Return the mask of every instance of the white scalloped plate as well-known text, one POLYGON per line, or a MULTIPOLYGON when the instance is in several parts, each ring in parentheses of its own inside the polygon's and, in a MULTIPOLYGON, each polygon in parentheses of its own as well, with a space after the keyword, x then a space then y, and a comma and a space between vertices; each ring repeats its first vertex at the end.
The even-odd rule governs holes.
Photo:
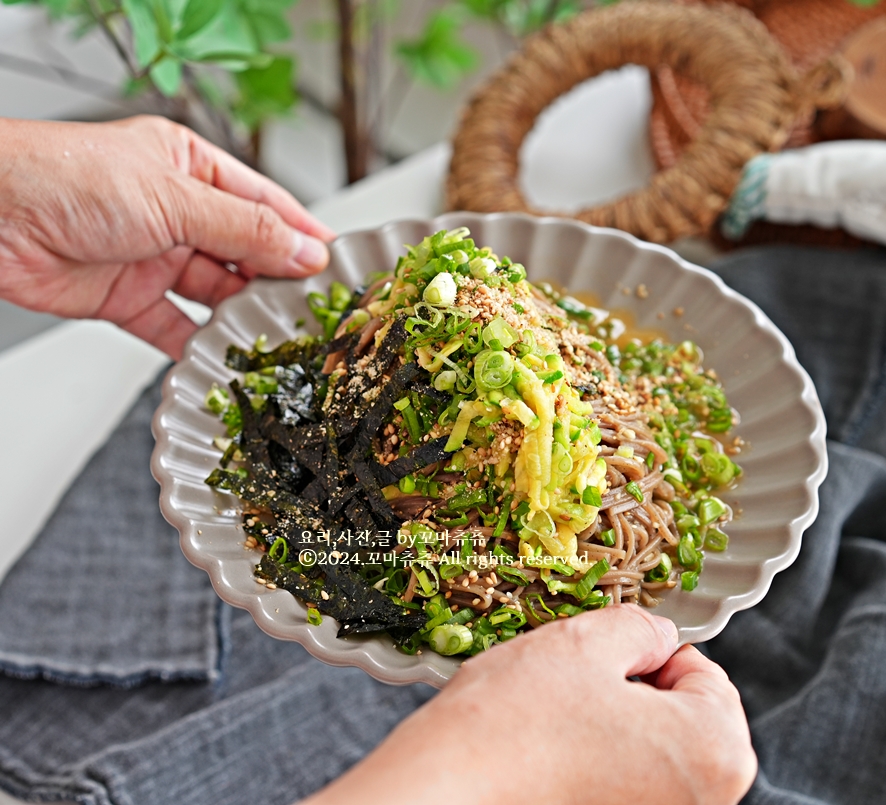
POLYGON ((235 375, 223 363, 230 342, 247 348, 264 332, 274 344, 295 334, 294 320, 309 317, 304 298, 310 290, 324 290, 334 278, 354 287, 369 272, 393 267, 404 245, 442 228, 468 224, 476 241, 525 264, 530 278, 553 280, 572 291, 591 291, 603 306, 632 311, 637 327, 658 330, 673 342, 691 338, 703 348, 706 366, 718 371, 730 401, 743 417, 738 431, 753 447, 739 458, 745 474, 737 489, 724 497, 742 513, 730 527, 730 546, 724 554, 708 554, 698 588, 690 593, 673 589, 656 612, 677 622, 682 642, 702 642, 722 631, 732 614, 762 600, 775 574, 795 561, 803 533, 818 513, 818 489, 826 473, 825 420, 811 380, 796 360, 792 346, 758 307, 727 287, 712 273, 687 263, 667 249, 641 242, 619 231, 596 228, 569 220, 518 215, 452 213, 434 219, 393 222, 379 229, 344 235, 331 245, 331 267, 320 276, 304 281, 258 280, 219 306, 211 321, 191 338, 182 360, 168 373, 152 427, 156 441, 151 468, 161 487, 160 505, 164 515, 179 531, 185 557, 209 574, 216 592, 227 603, 249 610, 260 627, 273 637, 300 642, 313 655, 326 663, 360 667, 378 679, 393 684, 423 682, 440 687, 452 676, 460 662, 428 651, 416 656, 405 656, 386 637, 336 638, 337 625, 328 617, 316 628, 305 621, 305 607, 287 591, 265 589, 252 579, 259 552, 245 549, 237 499, 203 484, 220 455, 210 444, 220 430, 218 420, 202 408, 202 399, 213 381, 224 385, 235 375), (646 299, 625 291, 642 283, 649 290, 646 299), (680 318, 671 312, 679 306, 685 311, 680 318))

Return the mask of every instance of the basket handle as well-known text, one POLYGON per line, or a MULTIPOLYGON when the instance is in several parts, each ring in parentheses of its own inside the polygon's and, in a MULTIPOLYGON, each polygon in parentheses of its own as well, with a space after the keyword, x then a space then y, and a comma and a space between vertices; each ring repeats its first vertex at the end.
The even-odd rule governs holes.
POLYGON ((813 67, 799 78, 797 90, 798 103, 803 107, 811 110, 838 107, 845 101, 854 75, 853 67, 841 54, 833 54, 826 59, 813 67))

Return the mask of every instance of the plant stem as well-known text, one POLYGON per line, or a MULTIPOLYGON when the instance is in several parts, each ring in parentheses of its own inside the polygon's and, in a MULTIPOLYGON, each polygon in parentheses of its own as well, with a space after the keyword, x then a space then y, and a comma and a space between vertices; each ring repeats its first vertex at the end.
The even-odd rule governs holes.
POLYGON ((104 15, 94 0, 86 0, 91 14, 121 58, 130 73, 131 77, 135 79, 139 77, 139 71, 129 52, 128 52, 111 27, 105 14, 104 15))
POLYGON ((348 183, 352 183, 365 177, 367 172, 368 141, 360 125, 356 79, 352 0, 338 0, 339 22, 339 58, 341 91, 340 118, 344 136, 348 183))

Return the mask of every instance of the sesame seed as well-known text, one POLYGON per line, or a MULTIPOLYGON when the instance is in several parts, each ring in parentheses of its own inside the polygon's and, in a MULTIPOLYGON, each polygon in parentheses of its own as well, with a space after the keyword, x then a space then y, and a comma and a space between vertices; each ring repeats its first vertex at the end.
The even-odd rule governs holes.
POLYGON ((450 590, 446 592, 444 597, 447 599, 451 598, 452 594, 451 590, 450 590))
POLYGON ((325 590, 320 590, 320 595, 321 599, 325 600, 329 600, 330 596, 329 595, 325 590))
POLYGON ((268 582, 266 585, 267 589, 277 589, 277 585, 276 584, 272 582, 268 582))
POLYGON ((479 598, 474 598, 472 601, 472 605, 474 605, 475 606, 480 604, 481 603, 481 599, 479 598))

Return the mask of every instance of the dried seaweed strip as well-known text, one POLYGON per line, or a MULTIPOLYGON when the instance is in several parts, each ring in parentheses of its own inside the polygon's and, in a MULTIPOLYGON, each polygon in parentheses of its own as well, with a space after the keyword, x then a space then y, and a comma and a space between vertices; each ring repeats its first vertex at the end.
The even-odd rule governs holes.
POLYGON ((416 363, 410 362, 399 367, 394 373, 359 423, 357 436, 349 458, 360 459, 369 451, 372 445, 372 440, 393 407, 394 402, 399 398, 407 387, 422 371, 416 363))
POLYGON ((380 521, 387 522, 396 516, 385 498, 380 486, 368 462, 362 461, 354 461, 351 466, 352 470, 366 497, 368 503, 373 513, 380 521))
POLYGON ((300 364, 294 364, 284 368, 278 368, 275 375, 278 385, 278 391, 270 395, 270 399, 277 412, 279 418, 284 425, 293 426, 305 421, 318 421, 320 412, 315 390, 316 381, 305 370, 300 364))
POLYGON ((447 454, 444 447, 448 440, 448 436, 444 436, 423 444, 416 448, 406 455, 400 457, 387 465, 383 465, 376 463, 371 466, 377 482, 381 487, 396 483, 405 476, 413 473, 417 470, 446 458, 447 454))
POLYGON ((266 438, 284 447, 292 456, 293 460, 315 475, 321 471, 326 451, 326 430, 324 425, 318 424, 299 426, 292 428, 285 426, 278 420, 273 420, 262 427, 266 438))
MULTIPOLYGON (((359 331, 351 333, 345 333, 338 337, 327 342, 322 346, 321 350, 324 355, 331 354, 342 350, 346 350, 350 351, 359 339, 359 331)), ((344 315, 341 320, 344 321, 344 315)))

